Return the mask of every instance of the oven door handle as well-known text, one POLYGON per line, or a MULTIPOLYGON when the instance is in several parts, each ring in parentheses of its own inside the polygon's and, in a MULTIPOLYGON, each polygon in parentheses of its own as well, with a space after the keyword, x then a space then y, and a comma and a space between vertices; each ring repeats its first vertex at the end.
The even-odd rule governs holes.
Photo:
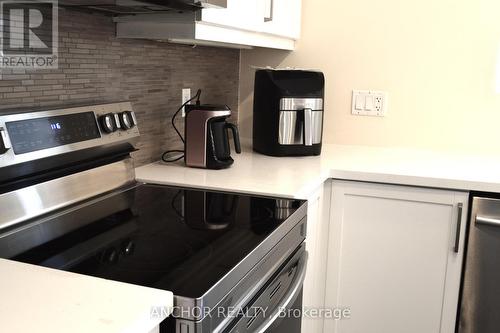
POLYGON ((300 292, 305 278, 307 263, 308 254, 306 250, 299 260, 297 264, 297 272, 291 285, 287 293, 283 297, 280 303, 276 307, 270 315, 268 319, 257 328, 254 332, 257 333, 262 333, 266 331, 278 318, 280 314, 282 309, 287 308, 293 303, 300 292))

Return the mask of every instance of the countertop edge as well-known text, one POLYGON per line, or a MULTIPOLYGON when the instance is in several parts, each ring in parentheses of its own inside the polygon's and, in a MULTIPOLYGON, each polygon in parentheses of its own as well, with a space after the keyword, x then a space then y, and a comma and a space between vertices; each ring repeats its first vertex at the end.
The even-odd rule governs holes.
POLYGON ((183 163, 166 164, 155 162, 136 168, 136 179, 141 182, 182 187, 256 195, 300 199, 306 199, 328 179, 347 180, 407 186, 423 187, 455 191, 500 192, 500 174, 497 170, 500 165, 500 156, 433 151, 413 149, 325 144, 321 156, 285 157, 272 157, 254 152, 250 146, 245 146, 243 152, 234 156, 235 163, 229 169, 217 170, 200 169, 185 167, 183 163))
POLYGON ((347 181, 355 181, 406 186, 413 186, 467 192, 471 191, 492 192, 498 191, 499 185, 482 182, 476 182, 472 181, 440 178, 436 178, 425 176, 407 175, 386 173, 346 170, 330 169, 313 179, 303 184, 295 192, 271 191, 263 191, 253 188, 235 188, 231 186, 215 185, 195 184, 172 180, 161 179, 154 177, 149 177, 142 175, 137 177, 136 180, 142 183, 191 188, 205 190, 224 192, 235 192, 248 195, 278 197, 290 199, 306 199, 326 181, 329 179, 347 181))

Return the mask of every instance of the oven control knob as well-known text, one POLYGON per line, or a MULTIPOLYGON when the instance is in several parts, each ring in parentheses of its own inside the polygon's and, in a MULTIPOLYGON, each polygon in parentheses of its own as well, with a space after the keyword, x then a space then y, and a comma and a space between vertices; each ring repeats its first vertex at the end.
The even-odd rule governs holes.
POLYGON ((110 113, 100 116, 99 120, 101 127, 102 130, 106 133, 111 133, 116 131, 117 127, 115 120, 114 114, 110 113))
POLYGON ((135 117, 133 113, 129 111, 126 111, 119 114, 119 119, 122 129, 127 130, 133 128, 135 125, 135 120, 134 122, 135 117))

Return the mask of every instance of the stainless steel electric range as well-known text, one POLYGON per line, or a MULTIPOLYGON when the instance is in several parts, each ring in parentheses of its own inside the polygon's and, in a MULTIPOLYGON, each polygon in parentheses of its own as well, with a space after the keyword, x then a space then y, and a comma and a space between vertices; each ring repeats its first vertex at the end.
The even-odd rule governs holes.
POLYGON ((307 256, 304 245, 306 225, 306 203, 302 201, 214 192, 136 183, 131 155, 139 135, 136 118, 130 102, 0 115, 0 257, 107 279, 172 291, 174 295, 174 314, 162 323, 161 332, 300 332, 301 318, 282 315, 289 309, 300 309, 307 256))

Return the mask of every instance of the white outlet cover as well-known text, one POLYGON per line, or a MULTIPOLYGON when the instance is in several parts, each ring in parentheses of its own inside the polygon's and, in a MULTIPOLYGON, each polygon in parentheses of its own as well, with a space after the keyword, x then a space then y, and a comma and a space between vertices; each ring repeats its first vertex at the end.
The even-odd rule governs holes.
POLYGON ((387 92, 380 91, 362 90, 353 90, 352 95, 352 108, 351 112, 353 115, 376 116, 382 117, 387 114, 388 106, 388 96, 387 92), (363 109, 359 109, 359 103, 360 99, 365 101, 363 109), (365 102, 368 98, 368 103, 365 102))
MULTIPOLYGON (((181 105, 182 105, 187 102, 187 101, 191 99, 191 89, 189 88, 186 88, 182 89, 182 96, 181 105)), ((182 117, 185 117, 185 108, 183 108, 182 111, 182 117)))

